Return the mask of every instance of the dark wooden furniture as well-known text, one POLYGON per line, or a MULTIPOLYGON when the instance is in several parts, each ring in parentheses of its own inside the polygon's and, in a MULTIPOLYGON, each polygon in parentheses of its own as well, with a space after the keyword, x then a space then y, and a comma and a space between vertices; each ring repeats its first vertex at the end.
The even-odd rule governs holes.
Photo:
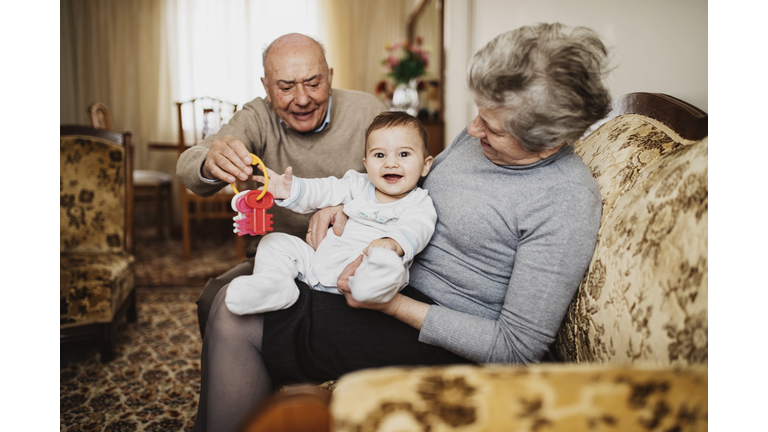
POLYGON ((652 93, 638 92, 627 94, 613 101, 611 105, 611 112, 603 119, 593 125, 585 132, 584 136, 588 135, 610 120, 624 114, 638 114, 653 118, 668 126, 682 137, 689 140, 698 141, 708 136, 708 114, 702 110, 675 97, 660 93, 652 93))
POLYGON ((88 107, 88 112, 91 119, 91 123, 94 128, 112 131, 112 125, 110 112, 107 106, 100 102, 95 102, 88 107))
POLYGON ((133 210, 133 185, 131 173, 133 169, 132 132, 119 133, 82 126, 61 125, 60 130, 61 185, 60 244, 60 344, 93 340, 101 345, 101 362, 108 362, 114 357, 116 330, 125 317, 132 322, 137 319, 135 292, 133 284, 134 261, 133 210))
POLYGON ((241 425, 237 432, 329 432, 331 428, 331 416, 328 408, 330 400, 330 393, 315 386, 309 385, 303 385, 295 387, 286 387, 265 400, 255 408, 241 425))
MULTIPOLYGON (((167 209, 167 214, 169 230, 173 222, 172 183, 172 176, 167 173, 151 170, 134 170, 133 174, 134 192, 134 205, 148 205, 154 208, 156 228, 156 236, 162 239, 165 216, 163 209, 167 209)), ((110 111, 103 103, 95 102, 88 109, 93 127, 97 129, 112 130, 112 124, 110 111)))
MULTIPOLYGON (((183 102, 176 102, 179 122, 177 150, 180 155, 190 147, 196 145, 208 136, 214 133, 233 116, 237 109, 237 105, 217 99, 208 97, 202 97, 183 102)), ((231 200, 234 195, 231 187, 226 187, 211 197, 200 197, 192 192, 180 183, 181 218, 183 246, 183 256, 185 260, 191 259, 192 239, 191 222, 195 220, 226 219, 231 220, 237 213, 231 207, 231 200)), ((243 238, 234 233, 230 234, 236 237, 236 245, 238 256, 245 257, 245 251, 243 238)))
POLYGON ((445 127, 444 120, 444 74, 445 66, 444 43, 444 15, 443 0, 421 0, 419 4, 408 18, 406 28, 406 36, 409 41, 415 41, 417 36, 416 30, 420 17, 428 13, 437 14, 438 31, 437 32, 437 42, 432 61, 437 61, 439 65, 439 70, 437 78, 437 98, 439 102, 439 109, 435 118, 423 118, 420 114, 419 118, 424 124, 428 134, 430 155, 436 157, 444 148, 444 131, 445 127))

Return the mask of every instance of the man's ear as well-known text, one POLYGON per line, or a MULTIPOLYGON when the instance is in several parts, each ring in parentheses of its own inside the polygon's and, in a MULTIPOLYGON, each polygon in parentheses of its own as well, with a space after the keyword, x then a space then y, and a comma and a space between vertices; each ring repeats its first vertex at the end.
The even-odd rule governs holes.
POLYGON ((266 78, 262 77, 263 78, 260 78, 262 84, 265 90, 267 96, 266 97, 267 102, 271 103, 271 99, 270 92, 268 86, 268 84, 266 78))
POLYGON ((426 177, 429 172, 431 168, 433 162, 433 158, 432 156, 428 156, 425 160, 424 162, 424 166, 422 172, 421 177, 426 177))

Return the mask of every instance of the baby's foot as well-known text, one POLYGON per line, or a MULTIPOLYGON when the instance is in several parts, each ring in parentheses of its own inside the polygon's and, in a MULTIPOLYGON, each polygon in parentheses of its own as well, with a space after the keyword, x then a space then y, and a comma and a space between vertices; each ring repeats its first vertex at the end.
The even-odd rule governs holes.
POLYGON ((262 273, 251 275, 239 276, 230 283, 225 296, 225 302, 230 311, 235 314, 240 315, 266 312, 288 308, 295 303, 299 295, 299 291, 293 279, 277 273, 262 273))

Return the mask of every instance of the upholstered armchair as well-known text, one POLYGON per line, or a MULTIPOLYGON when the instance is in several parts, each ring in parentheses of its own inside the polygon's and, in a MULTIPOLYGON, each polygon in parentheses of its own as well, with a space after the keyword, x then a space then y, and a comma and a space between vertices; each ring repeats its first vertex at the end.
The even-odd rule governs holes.
POLYGON ((110 361, 114 355, 114 333, 124 317, 136 320, 136 307, 133 281, 134 271, 132 220, 132 148, 131 133, 127 131, 121 134, 84 126, 60 126, 60 327, 62 344, 81 340, 94 339, 101 345, 101 361, 110 361))
POLYGON ((640 93, 617 99, 609 119, 576 144, 576 149, 600 184, 603 202, 601 227, 594 256, 547 358, 542 364, 526 366, 469 366, 374 369, 347 374, 337 382, 330 405, 331 429, 337 431, 683 431, 706 431, 708 426, 708 278, 708 162, 707 113, 667 95, 640 93))

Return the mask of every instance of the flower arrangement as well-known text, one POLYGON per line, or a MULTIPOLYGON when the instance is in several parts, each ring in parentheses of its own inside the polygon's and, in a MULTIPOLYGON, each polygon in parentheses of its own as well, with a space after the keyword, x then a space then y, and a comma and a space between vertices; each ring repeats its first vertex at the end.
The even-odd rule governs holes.
POLYGON ((422 46, 422 37, 417 37, 415 43, 411 44, 408 40, 391 44, 387 43, 385 47, 387 55, 381 62, 385 69, 387 77, 395 81, 393 86, 386 78, 379 82, 376 87, 376 93, 386 95, 387 99, 390 99, 395 86, 399 84, 409 84, 411 80, 424 75, 429 63, 429 57, 426 50, 422 46))

